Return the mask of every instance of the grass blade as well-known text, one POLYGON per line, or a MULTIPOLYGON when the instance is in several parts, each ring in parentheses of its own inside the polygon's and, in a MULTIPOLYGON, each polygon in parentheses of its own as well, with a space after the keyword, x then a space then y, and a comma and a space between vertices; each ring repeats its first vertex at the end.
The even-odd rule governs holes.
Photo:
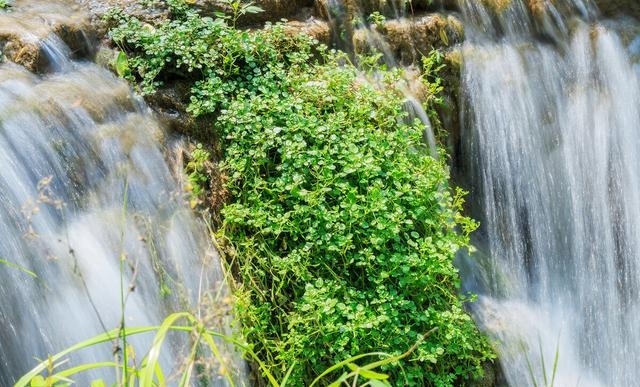
MULTIPOLYGON (((83 349, 95 346, 107 342, 111 342, 119 336, 120 329, 113 329, 111 331, 101 334, 72 346, 48 358, 48 360, 40 362, 37 366, 20 378, 13 387, 28 387, 31 380, 42 372, 47 370, 50 362, 56 362, 68 355, 83 349)), ((127 329, 127 335, 135 335, 155 331, 159 327, 153 326, 149 327, 131 328, 127 329)))
POLYGON ((33 272, 21 266, 1 258, 0 259, 0 264, 3 264, 7 266, 18 270, 34 278, 38 278, 38 276, 33 272))
POLYGON ((542 370, 544 386, 546 387, 550 386, 548 384, 548 380, 547 376, 546 367, 543 349, 542 346, 542 341, 540 337, 538 339, 540 358, 540 359, 542 370))
POLYGON ((559 338, 558 338, 555 352, 553 366, 551 379, 551 383, 549 387, 553 387, 557 370, 557 368, 559 360, 559 347, 560 343, 559 342, 559 338))
POLYGON ((142 370, 140 377, 140 387, 153 387, 154 374, 159 360, 162 345, 164 342, 168 333, 173 325, 175 321, 185 318, 189 318, 191 314, 184 312, 171 314, 164 320, 154 338, 152 346, 146 358, 146 363, 142 370))

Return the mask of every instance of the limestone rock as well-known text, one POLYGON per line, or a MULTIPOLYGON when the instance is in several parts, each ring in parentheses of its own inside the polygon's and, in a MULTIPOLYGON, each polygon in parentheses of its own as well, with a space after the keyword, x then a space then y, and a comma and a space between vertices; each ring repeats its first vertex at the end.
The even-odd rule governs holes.
POLYGON ((330 19, 334 16, 336 12, 344 12, 351 15, 346 17, 351 19, 356 15, 366 18, 374 12, 378 12, 383 15, 389 18, 410 17, 421 13, 457 10, 457 0, 414 0, 410 1, 402 0, 344 0, 342 7, 334 5, 330 6, 331 2, 328 0, 316 0, 315 5, 316 15, 326 20, 330 19), (336 9, 341 7, 342 10, 336 9))
POLYGON ((319 19, 312 18, 306 21, 291 21, 284 24, 285 31, 288 33, 293 35, 298 34, 303 34, 308 35, 319 41, 321 43, 329 45, 330 41, 331 33, 329 25, 327 22, 319 19))
POLYGON ((71 1, 64 1, 52 2, 41 0, 16 0, 12 5, 10 12, 0 12, 0 44, 4 58, 19 64, 36 73, 46 72, 50 66, 50 55, 47 55, 47 40, 55 36, 63 40, 69 47, 71 56, 78 58, 87 58, 92 56, 95 43, 95 32, 90 23, 88 18, 77 4, 71 1))
POLYGON ((629 16, 634 17, 640 20, 640 2, 637 0, 596 0, 595 2, 598 7, 602 13, 606 16, 614 17, 617 16, 629 16))
POLYGON ((110 27, 103 18, 111 9, 121 9, 127 14, 135 17, 150 24, 156 24, 168 17, 168 13, 166 9, 162 7, 153 6, 147 7, 142 4, 140 0, 78 0, 84 9, 89 11, 91 23, 99 36, 103 38, 107 38, 107 32, 110 27))
MULTIPOLYGON (((380 27, 376 28, 388 46, 389 54, 402 64, 414 63, 433 49, 451 46, 462 41, 463 35, 463 27, 461 21, 453 15, 435 13, 411 18, 395 19, 387 21, 380 27)), ((356 32, 354 37, 356 49, 361 52, 371 41, 370 30, 364 29, 356 32)))
POLYGON ((46 71, 48 64, 47 58, 42 51, 40 45, 36 43, 26 42, 16 39, 7 42, 4 46, 3 52, 6 58, 11 61, 21 65, 32 72, 37 73, 46 71))

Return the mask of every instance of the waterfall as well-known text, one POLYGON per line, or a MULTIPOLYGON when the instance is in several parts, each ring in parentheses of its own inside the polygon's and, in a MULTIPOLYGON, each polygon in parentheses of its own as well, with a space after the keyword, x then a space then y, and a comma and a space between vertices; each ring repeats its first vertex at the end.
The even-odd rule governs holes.
MULTIPOLYGON (((77 343, 120 326, 121 318, 128 327, 158 325, 174 310, 191 310, 200 307, 212 314, 225 314, 220 304, 205 304, 204 299, 225 294, 220 263, 205 226, 192 214, 180 185, 179 173, 173 170, 171 158, 172 143, 141 99, 132 94, 127 84, 99 66, 88 62, 69 60, 70 50, 57 36, 50 34, 39 40, 18 6, 0 20, 3 29, 24 27, 29 41, 40 46, 48 65, 44 74, 36 75, 10 62, 0 63, 0 294, 0 386, 10 386, 25 372, 44 359, 77 343)), ((91 362, 112 360, 114 348, 109 344, 69 356, 71 366, 91 362)), ((177 337, 165 351, 166 376, 180 369, 184 349, 177 337)), ((138 361, 142 359, 152 339, 152 335, 140 340, 133 340, 138 361)), ((110 386, 114 371, 110 370, 89 377, 104 377, 110 386)), ((79 379, 78 385, 89 385, 88 380, 79 379)), ((54 3, 42 3, 50 9, 54 3)), ((237 364, 229 369, 242 369, 237 364)))
POLYGON ((460 0, 468 36, 462 48, 462 137, 460 174, 471 192, 472 209, 482 225, 475 240, 480 252, 463 263, 463 279, 468 289, 481 294, 473 309, 477 322, 495 339, 507 383, 514 387, 549 385, 556 366, 554 386, 631 387, 640 381, 640 292, 640 69, 634 62, 640 37, 640 26, 632 20, 598 20, 597 11, 589 1, 492 1, 460 0))

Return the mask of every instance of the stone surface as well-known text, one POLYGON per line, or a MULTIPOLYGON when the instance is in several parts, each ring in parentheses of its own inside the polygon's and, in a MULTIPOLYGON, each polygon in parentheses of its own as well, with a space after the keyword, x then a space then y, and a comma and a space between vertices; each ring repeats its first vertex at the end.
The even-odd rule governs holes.
POLYGON ((636 0, 595 0, 595 2, 599 8, 603 15, 612 17, 617 16, 629 16, 634 17, 640 20, 640 1, 636 0))
MULTIPOLYGON (((459 19, 452 15, 435 13, 415 17, 389 20, 379 27, 373 27, 379 32, 389 51, 387 54, 404 64, 414 63, 434 49, 451 46, 462 41, 463 35, 463 26, 459 19)), ((355 48, 362 50, 363 46, 370 44, 371 38, 371 30, 363 29, 355 32, 355 48)))
MULTIPOLYGON (((263 9, 263 12, 255 13, 247 13, 238 17, 238 25, 245 26, 254 26, 269 21, 279 21, 282 19, 304 21, 313 14, 314 0, 253 0, 253 4, 263 9)), ((216 0, 196 0, 195 5, 201 9, 203 14, 210 15, 215 12, 221 11, 231 15, 231 10, 222 6, 216 0)))
POLYGON ((285 31, 291 34, 305 34, 314 38, 324 44, 329 44, 331 39, 331 33, 329 24, 325 21, 313 18, 303 22, 299 21, 292 21, 285 23, 285 31))
POLYGON ((374 12, 378 12, 389 18, 393 18, 410 17, 419 14, 429 12, 437 12, 457 10, 457 0, 414 0, 410 1, 402 0, 344 0, 342 6, 328 6, 334 2, 327 0, 316 0, 315 3, 316 14, 324 19, 330 19, 332 14, 343 12, 354 14, 359 14, 365 18, 374 12))
POLYGON ((140 0, 78 0, 79 4, 89 13, 92 24, 97 33, 101 38, 106 39, 109 26, 103 19, 106 13, 114 8, 121 9, 127 14, 135 17, 148 23, 153 24, 157 23, 167 18, 168 12, 164 8, 152 6, 148 7, 143 6, 140 0))
POLYGON ((48 62, 40 44, 26 41, 15 38, 10 38, 4 46, 3 51, 4 56, 9 60, 23 66, 32 72, 37 73, 46 71, 48 67, 48 62))
POLYGON ((64 1, 16 0, 12 5, 10 10, 0 12, 0 45, 4 58, 19 64, 36 73, 46 72, 51 64, 50 54, 48 56, 46 42, 55 34, 69 46, 71 55, 75 57, 87 58, 92 56, 95 43, 95 32, 88 17, 79 5, 72 1, 64 1))
MULTIPOLYGON (((254 5, 262 8, 264 12, 254 13, 246 13, 238 16, 237 25, 243 27, 257 26, 268 21, 274 22, 282 19, 293 20, 305 20, 312 16, 314 7, 314 0, 253 0, 254 5)), ((103 15, 115 7, 122 9, 127 13, 153 25, 167 17, 168 13, 165 8, 160 5, 146 7, 140 4, 140 0, 79 0, 84 7, 90 11, 93 21, 104 35, 107 27, 101 20, 103 15)), ((219 11, 229 15, 233 14, 231 9, 214 0, 194 0, 192 5, 199 9, 202 15, 213 16, 219 11)))

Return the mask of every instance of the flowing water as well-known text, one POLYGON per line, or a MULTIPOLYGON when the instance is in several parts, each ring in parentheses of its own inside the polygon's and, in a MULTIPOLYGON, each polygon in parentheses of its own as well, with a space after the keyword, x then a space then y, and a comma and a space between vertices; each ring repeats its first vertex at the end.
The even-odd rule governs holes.
MULTIPOLYGON (((0 386, 11 386, 19 376, 43 359, 76 343, 120 326, 122 320, 128 326, 159 325, 168 312, 196 308, 209 295, 224 295, 218 257, 209 240, 206 228, 194 216, 188 206, 170 158, 171 143, 144 103, 131 93, 126 83, 92 63, 69 60, 70 50, 54 35, 37 36, 29 20, 42 24, 46 17, 21 4, 39 4, 58 16, 67 14, 69 9, 62 2, 17 2, 12 13, 3 15, 0 23, 5 31, 13 28, 14 33, 40 46, 48 65, 45 75, 35 75, 12 63, 0 63, 0 260, 0 386), (49 9, 56 3, 62 11, 49 9)), ((70 356, 70 365, 113 359, 114 347, 110 344, 70 356)), ((177 370, 181 364, 180 340, 176 340, 165 351, 166 376, 177 370)), ((145 355, 151 336, 135 342, 138 361, 145 355)), ((216 304, 206 306, 210 312, 224 315, 224 308, 216 304)), ((113 380, 114 370, 110 370, 98 376, 113 380)), ((87 380, 80 380, 78 385, 88 385, 87 380)))
MULTIPOLYGON (((508 385, 515 387, 548 385, 556 363, 555 386, 632 387, 640 380, 640 264, 640 135, 640 67, 632 60, 640 55, 640 27, 632 21, 598 21, 598 11, 589 1, 459 0, 466 24, 467 42, 463 45, 461 162, 459 172, 470 190, 473 212, 483 225, 475 237, 480 253, 462 263, 465 286, 481 295, 472 308, 477 321, 496 341, 508 385)), ((0 386, 9 386, 36 361, 120 324, 123 316, 127 326, 156 325, 172 310, 197 306, 208 292, 220 290, 219 262, 204 229, 188 208, 170 159, 171 143, 142 102, 131 94, 126 84, 92 63, 70 60, 71 51, 55 36, 39 28, 71 9, 64 2, 17 1, 13 15, 0 17, 0 35, 15 32, 40 45, 48 65, 44 74, 35 75, 12 63, 0 63, 0 326, 0 386), (126 294, 124 310, 121 295, 126 294)), ((111 358, 112 346, 108 345, 71 357, 73 364, 111 358)), ((180 363, 179 340, 166 355, 165 364, 180 363)), ((348 11, 339 1, 328 0, 338 20, 348 11)), ((415 102, 407 105, 428 125, 428 120, 415 102)), ((369 25, 369 44, 384 44, 369 25)), ((389 10, 390 17, 405 15, 399 7, 389 10)), ((143 351, 149 340, 139 340, 137 351, 143 351)))
POLYGON ((496 340, 506 380, 513 387, 551 385, 554 364, 557 368, 554 385, 565 387, 633 387, 640 381, 640 228, 640 68, 634 63, 640 41, 638 24, 632 20, 600 21, 595 6, 587 1, 491 1, 461 0, 468 38, 463 47, 462 89, 463 97, 461 167, 459 171, 471 192, 472 205, 482 225, 476 240, 481 252, 463 264, 464 280, 468 289, 482 294, 472 309, 480 325, 496 340))

